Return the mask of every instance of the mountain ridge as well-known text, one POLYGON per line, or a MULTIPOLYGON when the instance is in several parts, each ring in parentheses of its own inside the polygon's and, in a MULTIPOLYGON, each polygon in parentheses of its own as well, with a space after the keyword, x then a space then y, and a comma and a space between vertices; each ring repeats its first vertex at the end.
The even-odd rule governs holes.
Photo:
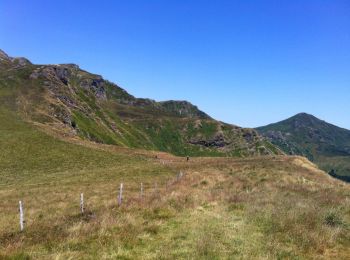
POLYGON ((214 120, 196 106, 187 101, 176 101, 172 100, 159 102, 149 99, 135 97, 119 86, 105 79, 101 76, 83 70, 76 64, 37 65, 25 61, 19 62, 19 58, 12 58, 3 53, 0 62, 0 90, 3 94, 0 99, 10 103, 12 108, 18 110, 27 120, 48 126, 65 135, 77 136, 97 142, 135 148, 165 151, 180 155, 250 156, 255 155, 280 154, 280 150, 268 142, 253 129, 242 128, 214 120))

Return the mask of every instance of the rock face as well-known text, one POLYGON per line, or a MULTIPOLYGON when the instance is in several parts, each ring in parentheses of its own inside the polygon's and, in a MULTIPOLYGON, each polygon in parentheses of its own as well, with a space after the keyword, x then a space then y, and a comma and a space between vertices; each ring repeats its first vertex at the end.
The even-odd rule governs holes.
MULTIPOLYGON (((46 86, 50 88, 53 91, 61 88, 70 87, 74 84, 78 84, 80 88, 95 94, 94 95, 99 99, 107 99, 106 92, 104 86, 105 82, 101 76, 97 75, 91 75, 91 77, 85 77, 82 72, 77 65, 73 64, 63 64, 61 65, 50 65, 42 66, 33 71, 30 76, 31 79, 39 79, 44 80, 46 86)), ((70 99, 65 97, 66 101, 70 99)))
POLYGON ((189 143, 196 145, 201 145, 207 147, 209 147, 222 148, 231 144, 232 142, 227 141, 226 142, 225 137, 223 134, 219 134, 215 136, 214 137, 207 140, 199 139, 201 140, 190 140, 189 143))
POLYGON ((101 76, 84 71, 74 64, 44 65, 34 65, 24 58, 11 58, 5 52, 0 51, 0 86, 7 88, 9 92, 16 90, 11 97, 17 99, 12 102, 23 115, 35 122, 52 128, 58 133, 64 132, 97 142, 146 149, 160 150, 182 155, 248 156, 266 154, 279 154, 279 150, 259 135, 255 130, 242 128, 216 121, 192 104, 186 101, 172 101, 157 102, 151 99, 136 98, 117 85, 106 80, 101 76))
POLYGON ((20 67, 24 66, 29 65, 31 64, 29 60, 25 58, 21 57, 12 57, 8 56, 5 52, 0 49, 0 61, 3 63, 11 63, 11 67, 12 66, 16 68, 16 67, 20 67))
POLYGON ((198 107, 186 101, 177 101, 172 100, 168 101, 160 102, 160 105, 167 111, 175 113, 179 116, 186 117, 199 118, 206 119, 210 119, 212 118, 202 111, 199 110, 198 107))
POLYGON ((98 99, 102 99, 106 100, 107 99, 106 92, 104 88, 104 81, 102 77, 97 77, 99 78, 85 79, 80 82, 80 86, 84 89, 88 91, 92 91, 98 99))

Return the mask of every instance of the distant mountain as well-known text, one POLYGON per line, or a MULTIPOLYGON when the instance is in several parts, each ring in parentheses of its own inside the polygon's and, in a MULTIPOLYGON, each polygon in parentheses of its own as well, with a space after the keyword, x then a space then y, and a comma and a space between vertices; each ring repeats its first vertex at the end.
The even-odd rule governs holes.
POLYGON ((83 70, 74 64, 44 65, 35 65, 25 58, 13 58, 0 50, 0 108, 6 108, 17 112, 26 120, 45 129, 50 129, 61 136, 78 137, 101 143, 137 148, 166 151, 178 155, 248 156, 270 154, 280 154, 281 151, 261 136, 253 129, 242 128, 217 121, 187 101, 171 101, 157 102, 150 99, 136 98, 117 85, 104 79, 100 76, 83 70))
POLYGON ((350 175, 350 131, 336 126, 319 119, 312 115, 304 113, 300 113, 290 118, 277 123, 271 124, 263 127, 255 128, 258 132, 269 139, 274 144, 281 148, 285 153, 290 154, 303 155, 316 162, 327 170, 338 168, 340 160, 343 166, 341 172, 343 174, 350 175), (349 170, 344 166, 348 160, 349 170), (326 160, 330 163, 325 164, 326 160))

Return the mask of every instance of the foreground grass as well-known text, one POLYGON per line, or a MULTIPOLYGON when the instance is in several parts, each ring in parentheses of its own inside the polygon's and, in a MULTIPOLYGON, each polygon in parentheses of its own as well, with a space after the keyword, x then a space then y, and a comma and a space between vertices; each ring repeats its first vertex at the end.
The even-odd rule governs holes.
POLYGON ((136 153, 132 150, 122 150, 96 145, 79 145, 61 141, 36 130, 33 126, 24 123, 14 115, 3 112, 1 122, 7 122, 0 126, 1 157, 0 208, 0 258, 17 259, 184 259, 314 259, 326 258, 348 259, 350 254, 350 189, 348 185, 332 179, 303 158, 295 157, 261 157, 249 159, 209 158, 194 158, 187 162, 182 158, 161 154, 155 159, 144 153, 136 153), (17 205, 20 199, 24 201, 26 222, 25 232, 19 232, 17 205), (125 184, 125 198, 121 207, 117 205, 117 191, 120 181, 125 184), (86 211, 83 215, 79 213, 79 192, 84 192, 86 211), (144 198, 140 200, 139 189, 140 182, 144 183, 145 189, 144 198), (176 182, 175 176, 180 170, 185 172, 184 177, 176 182))

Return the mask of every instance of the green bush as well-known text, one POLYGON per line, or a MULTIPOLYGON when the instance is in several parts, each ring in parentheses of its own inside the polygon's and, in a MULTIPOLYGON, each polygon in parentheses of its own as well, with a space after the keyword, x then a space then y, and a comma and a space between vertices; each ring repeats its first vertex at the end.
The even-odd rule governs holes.
POLYGON ((342 219, 336 211, 331 211, 327 213, 324 218, 324 224, 325 224, 332 227, 341 226, 343 225, 343 223, 342 219))

